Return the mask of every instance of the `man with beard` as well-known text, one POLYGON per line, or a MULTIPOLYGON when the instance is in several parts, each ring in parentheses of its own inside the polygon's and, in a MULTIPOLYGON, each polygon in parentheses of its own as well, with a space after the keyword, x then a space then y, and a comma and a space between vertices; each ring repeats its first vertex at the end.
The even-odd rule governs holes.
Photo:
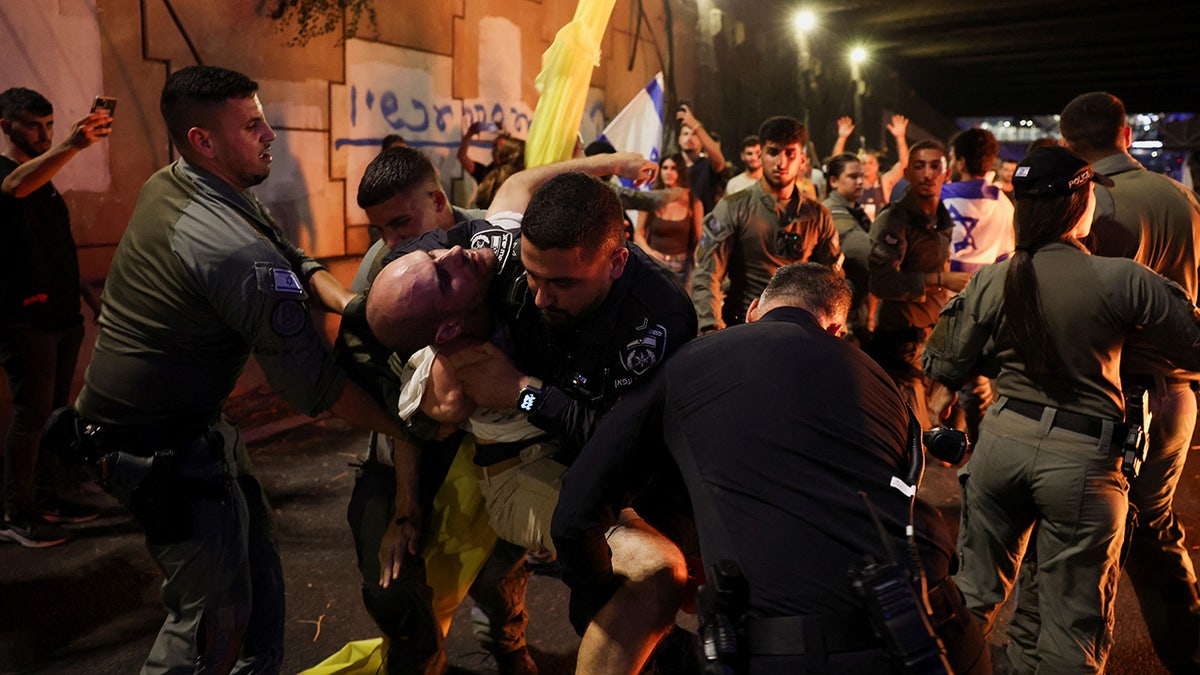
MULTIPOLYGON (((549 543, 549 522, 563 471, 589 437, 602 415, 675 349, 695 335, 696 323, 689 300, 667 272, 621 235, 622 208, 615 194, 598 180, 575 172, 553 178, 534 194, 524 215, 492 212, 490 224, 478 221, 446 233, 429 233, 393 253, 403 254, 380 273, 368 298, 367 313, 373 333, 391 347, 404 350, 435 343, 448 360, 465 396, 482 408, 511 409, 542 432, 540 437, 480 446, 476 454, 481 486, 498 530, 522 520, 541 520, 533 525, 549 543), (479 311, 444 312, 438 306, 466 307, 470 303, 447 300, 475 292, 469 281, 481 270, 496 269, 488 303, 499 319, 493 342, 473 344, 493 333, 479 324, 479 311), (421 287, 430 288, 436 307, 413 307, 421 287)), ((685 575, 679 551, 651 526, 634 516, 608 540, 615 549, 640 552, 629 558, 618 603, 655 607, 654 611, 632 610, 608 616, 608 622, 588 630, 591 612, 619 590, 612 586, 572 613, 577 630, 586 631, 579 655, 580 672, 625 671, 629 665, 642 662, 673 623, 685 575)))
POLYGON ((725 197, 705 220, 697 253, 691 288, 701 332, 705 332, 743 323, 749 305, 763 290, 776 270, 787 263, 812 261, 840 268, 841 257, 837 233, 828 209, 818 202, 804 195, 796 186, 804 156, 807 133, 803 124, 791 117, 772 117, 763 122, 758 133, 763 145, 763 178, 750 188, 725 197), (728 277, 728 290, 723 286, 728 277))
POLYGON ((12 392, 12 417, 4 448, 4 481, 0 511, 0 541, 12 541, 29 548, 41 548, 65 542, 67 534, 42 520, 81 522, 96 517, 95 511, 70 513, 52 503, 35 503, 35 474, 55 458, 38 458, 42 430, 52 410, 67 405, 84 330, 80 313, 81 294, 95 316, 101 307, 81 280, 67 205, 50 180, 77 154, 111 133, 111 116, 104 110, 96 111, 74 124, 66 138, 54 145, 53 106, 40 93, 24 88, 11 88, 0 94, 0 128, 9 142, 0 162, 0 255, 4 257, 0 279, 0 355, 12 392))

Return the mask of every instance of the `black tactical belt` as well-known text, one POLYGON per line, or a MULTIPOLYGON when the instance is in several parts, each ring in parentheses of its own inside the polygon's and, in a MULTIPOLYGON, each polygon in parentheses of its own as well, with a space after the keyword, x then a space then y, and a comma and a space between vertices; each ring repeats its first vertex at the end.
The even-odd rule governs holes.
POLYGON ((803 615, 780 617, 750 617, 746 619, 747 648, 751 655, 766 656, 785 656, 828 653, 855 652, 881 648, 865 616, 850 615, 843 617, 819 615, 803 615))
POLYGON ((133 426, 108 425, 94 422, 81 418, 84 425, 84 433, 87 438, 101 454, 112 452, 124 452, 140 456, 152 456, 156 451, 173 448, 204 435, 218 421, 216 417, 206 420, 182 420, 169 423, 161 423, 133 426))
MULTIPOLYGON (((1114 443, 1119 444, 1123 441, 1128 427, 1124 424, 1059 409, 1054 413, 1053 426, 1096 438, 1101 437, 1105 422, 1111 422, 1114 426, 1112 434, 1114 443)), ((1032 403, 1017 399, 1009 399, 1003 408, 1009 410, 1030 419, 1040 421, 1047 406, 1032 403)))

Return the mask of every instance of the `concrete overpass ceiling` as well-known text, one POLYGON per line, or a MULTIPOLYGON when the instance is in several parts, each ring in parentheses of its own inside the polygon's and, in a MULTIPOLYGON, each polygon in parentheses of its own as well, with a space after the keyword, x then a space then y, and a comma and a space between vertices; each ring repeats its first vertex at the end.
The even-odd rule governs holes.
POLYGON ((872 49, 872 62, 893 68, 904 82, 948 117, 991 115, 1032 115, 1058 112, 1075 94, 1103 89, 1123 97, 1130 112, 1200 112, 1200 0, 1145 4, 1128 1, 978 0, 817 0, 803 4, 819 14, 821 41, 831 44, 861 41, 872 49))

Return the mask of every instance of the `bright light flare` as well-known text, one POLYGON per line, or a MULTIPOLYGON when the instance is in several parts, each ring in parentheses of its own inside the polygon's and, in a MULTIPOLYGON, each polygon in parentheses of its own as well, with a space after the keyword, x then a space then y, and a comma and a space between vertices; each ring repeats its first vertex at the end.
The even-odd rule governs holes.
POLYGON ((862 45, 851 49, 849 53, 850 61, 855 64, 860 64, 866 61, 868 56, 867 50, 862 45))
POLYGON ((817 21, 816 16, 811 10, 798 10, 793 16, 793 26, 798 33, 807 33, 816 27, 817 21))

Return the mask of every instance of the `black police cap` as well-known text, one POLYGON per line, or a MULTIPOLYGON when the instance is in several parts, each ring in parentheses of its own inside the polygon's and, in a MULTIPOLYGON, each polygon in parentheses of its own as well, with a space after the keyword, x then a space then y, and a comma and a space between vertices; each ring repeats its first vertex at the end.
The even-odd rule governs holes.
POLYGON ((1111 179, 1094 171, 1092 165, 1063 147, 1038 147, 1020 161, 1013 174, 1012 181, 1015 198, 1031 198, 1065 196, 1078 190, 1086 188, 1089 182, 1111 187, 1113 183, 1111 179))

